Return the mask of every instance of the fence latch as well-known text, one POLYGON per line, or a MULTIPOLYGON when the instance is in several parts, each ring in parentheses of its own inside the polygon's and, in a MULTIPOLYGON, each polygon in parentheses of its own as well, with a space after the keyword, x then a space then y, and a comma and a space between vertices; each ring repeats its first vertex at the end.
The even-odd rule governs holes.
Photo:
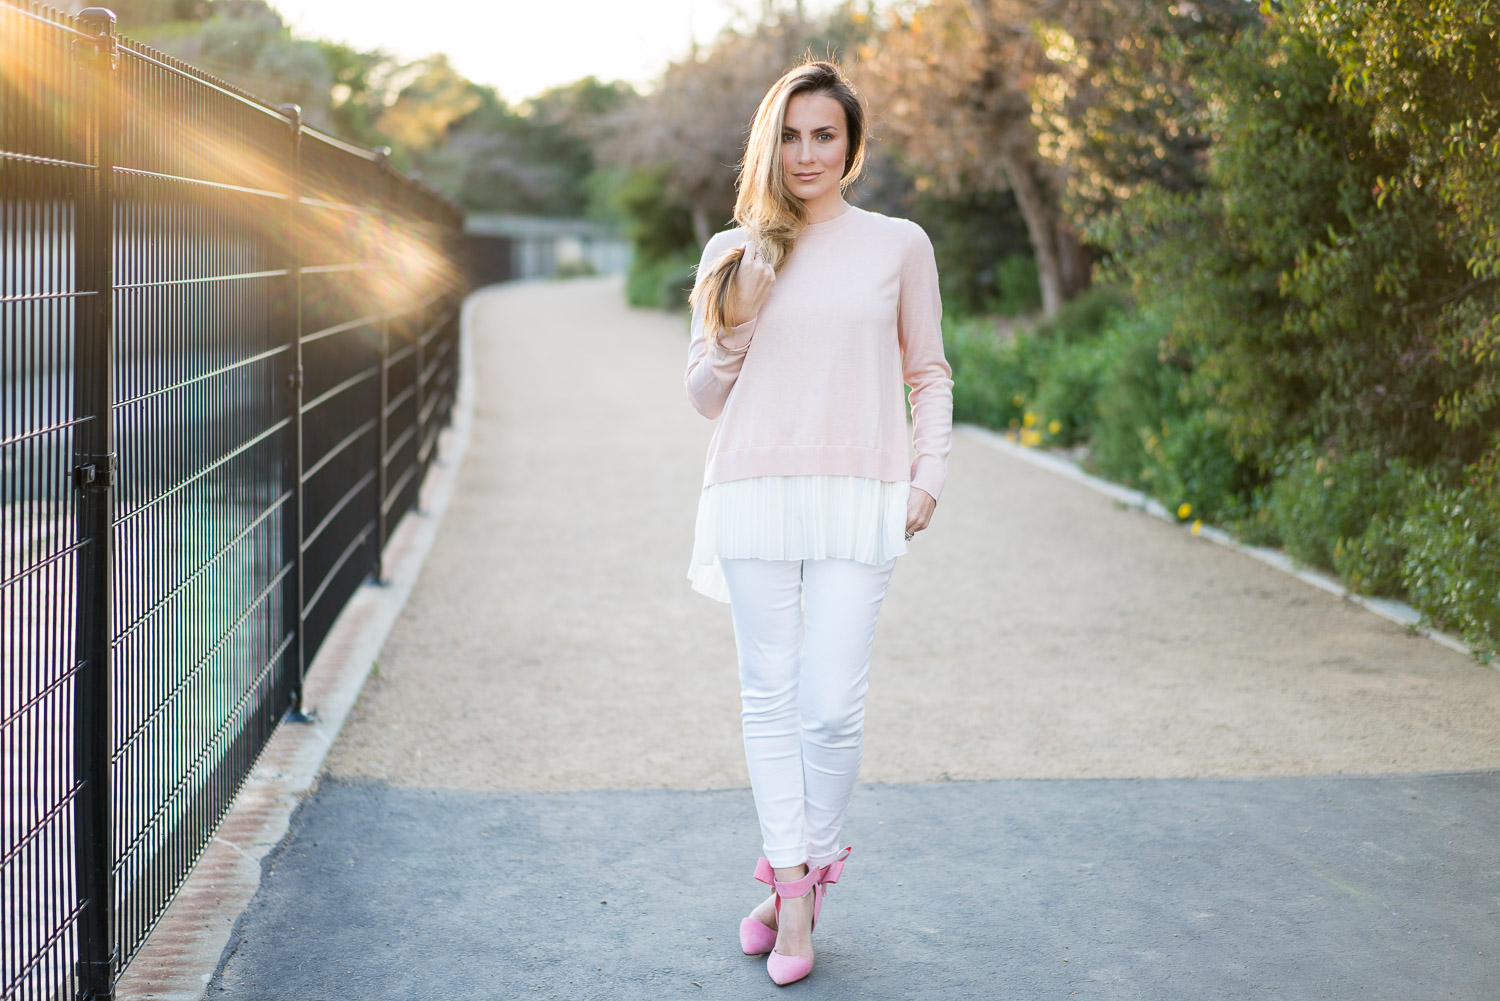
POLYGON ((99 456, 90 456, 97 461, 79 465, 73 469, 74 487, 79 491, 90 489, 108 490, 112 488, 115 482, 115 476, 118 465, 118 455, 114 452, 99 456))

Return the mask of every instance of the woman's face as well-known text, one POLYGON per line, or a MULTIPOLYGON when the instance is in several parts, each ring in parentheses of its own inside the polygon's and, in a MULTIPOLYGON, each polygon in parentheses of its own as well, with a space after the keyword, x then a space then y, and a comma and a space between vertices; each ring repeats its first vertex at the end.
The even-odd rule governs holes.
POLYGON ((787 108, 781 143, 781 160, 790 190, 806 202, 831 202, 840 198, 838 183, 844 173, 848 143, 845 114, 842 104, 827 95, 802 93, 791 98, 787 108))

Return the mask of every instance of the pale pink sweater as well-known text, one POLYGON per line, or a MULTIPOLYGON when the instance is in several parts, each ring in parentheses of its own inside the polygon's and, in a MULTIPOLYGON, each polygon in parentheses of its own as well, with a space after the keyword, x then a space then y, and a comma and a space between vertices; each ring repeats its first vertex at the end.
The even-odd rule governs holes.
MULTIPOLYGON (((685 383, 691 404, 707 418, 719 418, 708 448, 704 485, 755 476, 825 474, 904 480, 938 498, 945 481, 952 426, 952 371, 944 356, 940 326, 941 304, 935 258, 929 238, 917 223, 850 206, 838 217, 805 227, 757 316, 725 333, 720 346, 706 344, 701 304, 694 310, 685 383), (911 387, 912 434, 909 439, 903 383, 911 387)), ((715 234, 704 249, 698 272, 701 276, 722 253, 747 239, 741 228, 715 234)))

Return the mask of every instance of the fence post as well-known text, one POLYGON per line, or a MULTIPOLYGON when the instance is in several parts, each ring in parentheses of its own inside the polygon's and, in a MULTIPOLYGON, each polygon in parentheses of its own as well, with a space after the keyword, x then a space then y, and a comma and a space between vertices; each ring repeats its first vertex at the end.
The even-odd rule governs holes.
POLYGON ((117 466, 113 432, 113 173, 118 53, 114 12, 93 6, 78 13, 78 24, 94 41, 81 49, 88 91, 86 119, 94 154, 93 172, 82 182, 75 212, 75 287, 81 295, 76 309, 75 408, 79 423, 75 432, 73 479, 78 494, 79 562, 77 581, 77 655, 80 666, 74 687, 75 844, 79 901, 77 998, 95 1001, 112 998, 118 959, 115 940, 111 782, 111 611, 113 491, 117 466))
POLYGON ((283 560, 290 560, 294 568, 288 585, 284 628, 295 634, 288 671, 292 687, 288 719, 299 723, 316 720, 316 710, 308 708, 305 701, 306 656, 305 625, 306 590, 304 553, 305 533, 303 480, 305 467, 303 410, 304 382, 302 347, 303 324, 301 258, 302 196, 301 141, 302 127, 300 105, 286 103, 278 108, 290 123, 290 145, 288 153, 288 198, 283 245, 288 276, 285 296, 278 297, 289 347, 286 381, 288 408, 291 421, 290 440, 284 452, 283 481, 291 484, 292 496, 284 530, 283 560))
POLYGON ((390 316, 389 299, 391 287, 386 262, 391 245, 389 216, 391 180, 389 161, 391 150, 389 146, 376 147, 375 167, 378 172, 378 202, 381 220, 381 265, 377 272, 381 286, 373 300, 380 303, 380 322, 377 431, 375 528, 371 559, 371 571, 374 583, 383 585, 383 550, 387 535, 386 500, 388 485, 387 452, 389 447, 388 406, 389 396, 390 316))

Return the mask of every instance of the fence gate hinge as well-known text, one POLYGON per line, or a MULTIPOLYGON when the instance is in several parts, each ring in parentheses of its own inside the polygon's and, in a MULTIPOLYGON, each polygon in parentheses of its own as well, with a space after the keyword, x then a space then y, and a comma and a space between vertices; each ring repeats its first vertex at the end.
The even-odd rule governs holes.
POLYGON ((114 451, 101 456, 89 456, 96 461, 76 466, 73 471, 74 487, 78 490, 94 489, 103 490, 111 489, 115 482, 115 476, 118 465, 118 455, 114 451))

